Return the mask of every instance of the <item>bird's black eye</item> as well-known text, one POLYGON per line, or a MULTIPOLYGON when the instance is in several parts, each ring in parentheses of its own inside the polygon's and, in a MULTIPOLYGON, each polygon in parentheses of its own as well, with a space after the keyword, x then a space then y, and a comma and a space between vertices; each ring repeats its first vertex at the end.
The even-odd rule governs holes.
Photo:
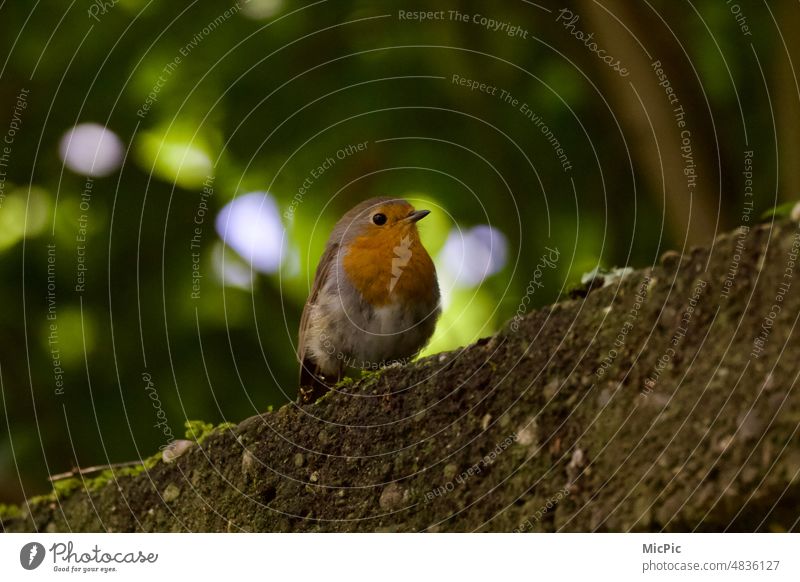
POLYGON ((372 218, 373 223, 379 226, 383 225, 387 222, 387 218, 385 214, 381 213, 376 213, 372 218))

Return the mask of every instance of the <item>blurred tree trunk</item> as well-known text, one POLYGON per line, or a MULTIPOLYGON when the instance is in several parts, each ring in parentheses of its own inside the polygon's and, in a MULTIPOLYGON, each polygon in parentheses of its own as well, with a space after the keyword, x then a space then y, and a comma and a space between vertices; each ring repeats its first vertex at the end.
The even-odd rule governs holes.
POLYGON ((645 189, 656 197, 656 204, 663 205, 669 231, 676 241, 686 241, 690 245, 709 244, 717 229, 718 204, 714 192, 712 165, 705 154, 707 143, 700 130, 702 122, 698 119, 689 93, 681 93, 679 82, 692 75, 680 58, 672 58, 672 52, 661 37, 650 32, 664 28, 651 26, 648 22, 652 16, 644 13, 648 8, 619 0, 580 0, 579 11, 588 19, 584 31, 594 32, 599 46, 618 59, 631 73, 624 78, 597 58, 597 66, 602 76, 614 114, 620 119, 628 146, 639 173, 647 183, 645 189), (681 148, 681 130, 677 125, 673 109, 651 66, 654 59, 660 61, 686 112, 687 129, 691 131, 692 153, 697 175, 696 187, 689 193, 681 148), (642 49, 636 39, 643 42, 652 59, 642 49))
POLYGON ((773 80, 773 88, 771 92, 776 102, 778 152, 780 167, 778 196, 784 200, 792 200, 800 197, 800 80, 797 68, 800 67, 800 21, 797 17, 797 2, 784 0, 773 10, 782 38, 777 36, 775 44, 775 56, 772 74, 773 80))

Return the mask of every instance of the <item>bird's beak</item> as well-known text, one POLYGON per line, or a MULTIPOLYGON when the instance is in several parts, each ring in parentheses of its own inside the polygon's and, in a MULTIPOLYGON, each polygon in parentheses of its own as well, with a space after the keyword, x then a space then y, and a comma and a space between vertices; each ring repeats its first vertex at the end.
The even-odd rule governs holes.
POLYGON ((405 220, 415 223, 427 216, 430 212, 430 210, 416 210, 409 214, 405 220))

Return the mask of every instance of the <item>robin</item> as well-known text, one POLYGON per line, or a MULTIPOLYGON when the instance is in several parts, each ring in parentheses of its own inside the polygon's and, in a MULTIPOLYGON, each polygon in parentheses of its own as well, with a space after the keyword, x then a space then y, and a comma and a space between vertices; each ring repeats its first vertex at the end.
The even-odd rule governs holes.
POLYGON ((348 368, 374 369, 415 356, 430 339, 440 312, 440 294, 435 268, 419 237, 417 222, 429 214, 430 210, 416 210, 406 200, 386 197, 377 197, 362 202, 346 213, 334 227, 316 271, 310 295, 303 310, 299 329, 298 356, 301 365, 298 397, 301 403, 312 403, 340 380, 348 368))

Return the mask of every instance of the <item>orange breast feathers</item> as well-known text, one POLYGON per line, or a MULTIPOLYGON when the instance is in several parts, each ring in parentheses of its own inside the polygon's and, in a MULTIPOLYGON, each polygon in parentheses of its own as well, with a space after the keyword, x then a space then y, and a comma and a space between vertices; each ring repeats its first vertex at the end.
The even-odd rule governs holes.
POLYGON ((348 278, 366 301, 375 307, 383 306, 399 301, 426 302, 431 301, 435 293, 435 270, 432 260, 421 243, 416 226, 393 233, 382 233, 378 236, 359 236, 351 242, 343 259, 343 267, 348 278))

